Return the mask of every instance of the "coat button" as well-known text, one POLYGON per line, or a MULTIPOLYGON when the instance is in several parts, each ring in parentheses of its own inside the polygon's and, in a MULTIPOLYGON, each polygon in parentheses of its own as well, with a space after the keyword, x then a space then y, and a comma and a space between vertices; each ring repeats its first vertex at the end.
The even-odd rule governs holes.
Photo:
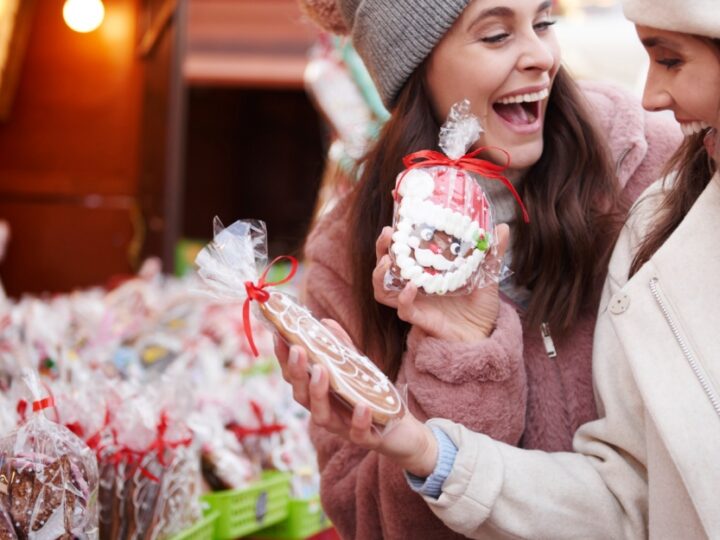
POLYGON ((618 315, 624 313, 628 308, 630 304, 630 298, 627 294, 623 293, 617 293, 612 297, 609 305, 609 309, 612 314, 618 315))

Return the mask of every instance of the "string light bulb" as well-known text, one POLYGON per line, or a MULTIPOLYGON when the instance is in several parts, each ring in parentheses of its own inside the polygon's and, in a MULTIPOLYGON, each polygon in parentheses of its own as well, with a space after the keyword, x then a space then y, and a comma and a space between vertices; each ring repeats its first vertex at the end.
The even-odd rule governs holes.
POLYGON ((67 25, 73 30, 80 33, 86 33, 91 32, 96 29, 102 24, 105 13, 105 9, 101 0, 66 0, 63 9, 63 17, 67 25))

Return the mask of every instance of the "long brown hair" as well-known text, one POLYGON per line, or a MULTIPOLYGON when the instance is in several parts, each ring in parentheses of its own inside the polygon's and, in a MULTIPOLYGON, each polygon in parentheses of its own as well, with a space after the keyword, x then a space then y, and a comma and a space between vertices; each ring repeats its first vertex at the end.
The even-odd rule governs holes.
MULTIPOLYGON (((595 299, 596 283, 603 278, 608 256, 624 214, 618 211, 619 188, 606 145, 593 125, 578 89, 565 70, 561 68, 556 77, 549 101, 544 132, 544 150, 541 158, 526 174, 520 191, 530 215, 530 224, 526 225, 519 219, 513 250, 513 268, 517 282, 534 290, 526 316, 528 323, 538 325, 545 320, 558 334, 568 330, 583 308, 595 299)), ((360 345, 393 380, 397 375, 409 325, 398 318, 396 311, 375 301, 371 275, 376 264, 375 243, 383 227, 391 224, 393 208, 391 194, 397 174, 402 170, 402 158, 409 153, 423 149, 437 149, 439 125, 434 114, 425 80, 425 69, 422 65, 409 79, 399 97, 394 113, 380 134, 379 139, 362 164, 363 173, 353 196, 349 227, 354 246, 350 253, 355 304, 359 306, 361 326, 360 345)))
MULTIPOLYGON (((676 229, 709 183, 716 169, 716 165, 708 154, 704 144, 704 133, 700 133, 686 139, 669 161, 665 168, 664 176, 669 179, 674 172, 674 182, 663 202, 659 213, 660 217, 651 230, 642 241, 629 271, 629 278, 636 273, 666 241, 676 229)), ((720 39, 697 37, 706 42, 717 49, 718 60, 720 63, 720 39)), ((720 89, 718 95, 718 104, 720 109, 720 89)))

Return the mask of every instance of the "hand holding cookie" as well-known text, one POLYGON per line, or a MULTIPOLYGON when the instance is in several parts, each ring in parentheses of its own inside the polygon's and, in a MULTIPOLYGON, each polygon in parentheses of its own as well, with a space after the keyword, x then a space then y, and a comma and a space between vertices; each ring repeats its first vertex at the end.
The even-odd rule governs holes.
POLYGON ((352 409, 334 398, 330 388, 330 377, 328 371, 321 365, 310 366, 305 349, 295 346, 289 347, 279 339, 276 343, 276 355, 280 361, 284 379, 292 385, 295 399, 310 411, 315 424, 344 439, 363 448, 376 451, 395 461, 399 466, 418 476, 428 476, 434 469, 437 459, 437 443, 430 429, 408 412, 393 424, 390 429, 381 433, 374 427, 372 414, 368 406, 359 403, 352 409))
MULTIPOLYGON (((422 329, 425 333, 433 337, 455 341, 477 341, 490 335, 495 325, 499 308, 498 286, 495 282, 487 287, 476 289, 468 295, 452 296, 436 296, 418 295, 418 288, 410 282, 400 292, 387 290, 384 284, 385 276, 392 263, 388 251, 391 241, 392 228, 386 227, 382 232, 376 244, 377 265, 373 273, 373 284, 376 300, 385 305, 397 309, 399 318, 422 329)), ((509 229, 505 224, 496 226, 495 234, 498 239, 498 258, 502 259, 509 241, 509 229)))
POLYGON ((352 406, 363 403, 371 411, 374 423, 384 425, 403 416, 406 407, 396 388, 372 361, 360 353, 342 337, 338 337, 337 324, 335 333, 313 317, 309 310, 285 294, 273 291, 267 300, 259 305, 260 312, 275 328, 283 339, 290 345, 298 345, 306 351, 309 362, 314 366, 321 365, 328 374, 331 387, 337 396, 352 406))
POLYGON ((362 403, 370 409, 374 423, 383 425, 402 417, 405 412, 405 405, 395 386, 371 360, 344 342, 313 316, 307 308, 290 296, 274 289, 291 280, 298 267, 298 260, 288 256, 278 257, 267 265, 267 248, 265 224, 257 221, 238 221, 226 229, 217 221, 215 239, 198 254, 196 261, 199 267, 199 275, 216 293, 224 297, 243 300, 243 325, 251 350, 257 354, 252 333, 250 310, 251 303, 256 302, 258 313, 272 325, 289 345, 298 345, 306 349, 309 363, 322 366, 328 374, 333 391, 352 407, 362 403), (270 281, 268 275, 273 265, 284 260, 291 262, 288 274, 280 281, 270 281))

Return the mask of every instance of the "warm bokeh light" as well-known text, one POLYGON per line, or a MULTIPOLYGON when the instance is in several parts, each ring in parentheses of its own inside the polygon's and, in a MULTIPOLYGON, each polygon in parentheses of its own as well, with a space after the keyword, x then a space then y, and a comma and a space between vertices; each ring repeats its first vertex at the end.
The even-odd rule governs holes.
POLYGON ((84 33, 90 32, 98 28, 103 21, 105 13, 105 9, 101 0, 66 0, 63 9, 63 16, 66 23, 71 29, 77 32, 84 33))

